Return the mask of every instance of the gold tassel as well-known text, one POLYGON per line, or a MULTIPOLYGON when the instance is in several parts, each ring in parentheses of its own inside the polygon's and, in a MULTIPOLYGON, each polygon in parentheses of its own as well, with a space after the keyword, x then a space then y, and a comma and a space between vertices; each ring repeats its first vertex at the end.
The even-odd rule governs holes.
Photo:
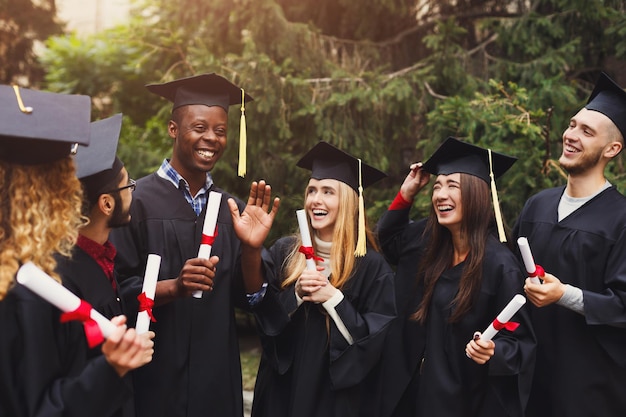
POLYGON ((362 178, 361 159, 358 159, 359 163, 359 203, 358 226, 358 236, 355 253, 354 252, 355 256, 360 257, 366 255, 366 242, 365 219, 365 213, 363 193, 362 178))
POLYGON ((488 149, 489 162, 490 166, 491 191, 493 203, 496 222, 500 241, 505 242, 507 241, 506 236, 503 225, 498 196, 495 182, 495 178, 493 173, 493 169, 492 154, 491 149, 488 149))
POLYGON ((26 114, 30 114, 33 112, 33 108, 29 106, 24 106, 24 104, 22 100, 21 95, 19 91, 19 87, 16 85, 12 85, 13 88, 15 93, 18 105, 19 108, 21 112, 26 114))
POLYGON ((241 90, 242 94, 241 105, 240 133, 239 144, 239 152, 238 175, 243 178, 244 178, 246 174, 246 166, 247 160, 246 155, 247 139, 246 130, 245 107, 245 93, 243 87, 241 90))

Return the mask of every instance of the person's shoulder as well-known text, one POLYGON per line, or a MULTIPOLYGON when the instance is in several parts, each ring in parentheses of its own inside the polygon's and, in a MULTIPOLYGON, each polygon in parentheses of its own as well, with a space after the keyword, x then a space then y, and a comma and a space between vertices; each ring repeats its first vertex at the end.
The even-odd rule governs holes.
POLYGON ((531 196, 528 200, 530 202, 537 200, 546 199, 560 199, 565 189, 565 185, 561 186, 544 189, 538 192, 531 196))

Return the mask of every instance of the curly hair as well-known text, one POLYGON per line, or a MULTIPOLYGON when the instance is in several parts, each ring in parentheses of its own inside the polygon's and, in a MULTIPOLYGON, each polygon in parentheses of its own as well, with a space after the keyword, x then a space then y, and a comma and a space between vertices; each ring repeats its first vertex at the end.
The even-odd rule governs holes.
MULTIPOLYGON (((334 227, 331 250, 331 261, 330 266, 331 270, 330 279, 331 284, 337 288, 342 289, 354 272, 356 260, 354 253, 356 247, 358 227, 358 195, 352 188, 343 182, 337 181, 338 185, 339 209, 338 216, 334 227)), ((295 282, 305 268, 307 260, 298 251, 302 243, 299 233, 294 246, 285 260, 286 279, 281 283, 284 288, 295 282)), ((367 226, 367 216, 366 218, 366 235, 369 246, 378 252, 378 246, 373 233, 367 226)), ((308 224, 311 230, 310 218, 308 224)))
POLYGON ((82 194, 81 185, 75 174, 75 166, 72 158, 68 157, 57 161, 45 164, 26 166, 0 161, 0 301, 4 298, 13 284, 16 272, 23 263, 31 261, 51 276, 60 281, 55 271, 56 265, 53 254, 58 253, 67 257, 78 236, 78 228, 87 220, 81 216, 82 194))

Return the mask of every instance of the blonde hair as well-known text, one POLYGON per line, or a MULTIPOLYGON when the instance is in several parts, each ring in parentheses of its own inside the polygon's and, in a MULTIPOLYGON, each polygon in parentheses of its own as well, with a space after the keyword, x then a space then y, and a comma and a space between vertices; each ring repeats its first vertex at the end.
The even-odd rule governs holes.
MULTIPOLYGON (((353 274, 356 261, 354 253, 357 241, 358 223, 358 195, 351 187, 341 181, 337 181, 338 185, 339 208, 336 222, 334 226, 330 259, 330 284, 341 290, 353 274)), ((294 283, 302 273, 306 266, 306 257, 298 251, 302 243, 299 233, 295 238, 294 246, 284 261, 284 269, 286 277, 282 283, 282 287, 284 288, 294 283)), ((374 249, 378 250, 373 233, 368 229, 366 217, 366 234, 368 242, 374 249)), ((309 230, 313 236, 314 231, 308 219, 309 230)), ((313 246, 315 250, 315 240, 313 246)))
POLYGON ((69 157, 50 163, 29 166, 0 162, 0 301, 4 298, 13 284, 15 275, 19 267, 30 260, 47 273, 60 282, 59 276, 55 273, 56 262, 52 254, 57 253, 68 256, 78 236, 78 228, 85 222, 81 216, 82 194, 81 185, 75 174, 74 161, 69 157))

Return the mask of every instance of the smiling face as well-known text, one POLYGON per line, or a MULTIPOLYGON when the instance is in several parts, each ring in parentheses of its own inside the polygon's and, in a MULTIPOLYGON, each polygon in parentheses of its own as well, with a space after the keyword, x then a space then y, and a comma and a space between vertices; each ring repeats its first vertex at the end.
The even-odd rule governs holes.
POLYGON ((433 187, 432 201, 433 207, 437 217, 438 223, 453 232, 460 231, 463 215, 461 189, 461 175, 457 173, 446 175, 438 175, 433 187))
POLYGON ((212 170, 215 164, 224 153, 227 142, 227 112, 220 106, 188 105, 175 110, 179 113, 174 115, 168 126, 168 133, 174 141, 172 156, 170 163, 179 174, 189 181, 193 178, 203 178, 207 171, 212 170))
POLYGON ((309 215, 311 221, 311 225, 316 232, 318 237, 324 241, 332 241, 334 228, 337 221, 339 208, 339 180, 327 179, 319 180, 311 178, 307 187, 306 192, 305 207, 309 215))
POLYGON ((563 133, 563 151, 559 161, 560 165, 570 174, 581 174, 589 171, 596 167, 604 168, 604 164, 599 164, 602 159, 609 144, 612 140, 613 123, 608 117, 601 113, 583 108, 576 115, 571 118, 569 126, 563 133))

